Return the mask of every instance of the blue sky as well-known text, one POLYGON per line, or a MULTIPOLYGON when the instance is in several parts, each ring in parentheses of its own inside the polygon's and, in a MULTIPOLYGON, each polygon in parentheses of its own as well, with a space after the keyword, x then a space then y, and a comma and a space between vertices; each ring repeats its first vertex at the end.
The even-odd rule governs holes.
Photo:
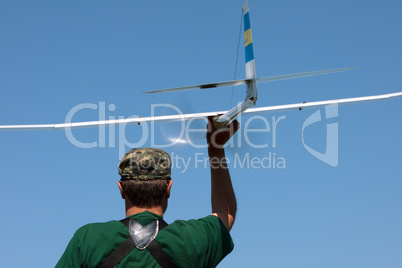
MULTIPOLYGON (((150 116, 152 104, 175 104, 184 112, 202 112, 229 109, 231 101, 232 88, 221 88, 209 91, 146 95, 142 91, 202 83, 231 80, 234 74, 242 1, 178 1, 0 1, 0 20, 0 124, 62 123, 70 110, 80 104, 115 106, 105 110, 105 117, 150 116)), ((327 122, 338 124, 338 167, 332 167, 315 158, 303 146, 302 125, 317 109, 264 115, 268 122, 283 117, 276 130, 276 147, 272 142, 273 131, 249 134, 255 144, 269 143, 267 148, 255 149, 245 143, 244 128, 234 139, 242 142, 241 148, 228 148, 227 155, 234 165, 236 157, 265 158, 284 158, 286 168, 232 166, 231 173, 238 202, 237 220, 231 233, 235 243, 235 250, 221 263, 220 267, 382 267, 401 267, 402 205, 401 151, 402 145, 401 99, 339 107, 337 117, 319 122, 304 131, 305 144, 321 152, 325 151, 327 122)), ((0 132, 0 207, 2 214, 0 233, 1 267, 50 267, 55 265, 76 229, 87 223, 124 218, 124 204, 117 190, 117 166, 122 151, 130 150, 123 142, 135 143, 141 139, 141 126, 133 125, 116 131, 115 136, 107 132, 103 148, 98 129, 73 130, 74 137, 83 143, 97 142, 98 146, 86 149, 77 147, 68 140, 64 131, 0 132)), ((273 1, 249 0, 257 75, 264 76, 361 65, 357 70, 336 74, 261 84, 257 106, 263 106, 383 94, 401 91, 400 81, 402 66, 400 27, 402 22, 400 1, 273 1)), ((210 214, 209 169, 194 165, 196 156, 206 156, 206 150, 182 144, 165 149, 170 153, 191 161, 189 168, 174 166, 174 183, 166 220, 198 218, 210 214)), ((155 125, 155 141, 160 145, 177 132, 178 124, 155 125)), ((74 121, 98 120, 100 109, 83 109, 74 116, 74 121)), ((244 78, 244 53, 241 44, 237 78, 244 78)), ((235 88, 233 103, 244 98, 244 87, 235 88)), ((261 128, 262 119, 249 122, 251 127, 261 128)), ((158 108, 156 113, 169 114, 169 109, 158 108)), ((202 145, 203 139, 194 134, 196 142, 202 145)), ((251 119, 242 117, 242 127, 251 119)), ((151 146, 150 139, 143 146, 151 146)))

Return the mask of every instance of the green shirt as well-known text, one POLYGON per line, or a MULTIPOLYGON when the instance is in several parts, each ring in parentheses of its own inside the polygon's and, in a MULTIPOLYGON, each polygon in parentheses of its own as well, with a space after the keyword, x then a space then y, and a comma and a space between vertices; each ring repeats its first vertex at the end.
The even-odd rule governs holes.
MULTIPOLYGON (((156 238, 156 240, 177 267, 214 267, 228 254, 232 251, 234 246, 232 240, 228 231, 218 217, 212 215, 196 220, 177 220, 159 232, 156 238)), ((86 225, 77 230, 67 247, 56 267, 96 267, 101 263, 121 244, 130 236, 128 229, 126 226, 118 221, 110 221, 103 223, 95 223, 86 225)), ((139 250, 135 248, 115 267, 160 267, 156 261, 147 250, 139 250)), ((146 225, 153 220, 161 217, 148 211, 129 216, 129 218, 137 219, 142 225, 146 225)))

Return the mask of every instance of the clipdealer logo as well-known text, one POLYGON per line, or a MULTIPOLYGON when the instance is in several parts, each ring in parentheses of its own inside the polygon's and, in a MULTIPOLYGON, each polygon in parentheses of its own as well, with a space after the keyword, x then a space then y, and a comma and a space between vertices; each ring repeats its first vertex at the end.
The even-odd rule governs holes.
MULTIPOLYGON (((108 147, 110 148, 119 147, 119 158, 122 157, 128 148, 137 148, 147 146, 161 148, 168 148, 180 143, 186 143, 191 146, 198 149, 206 148, 206 144, 197 144, 192 141, 191 137, 191 133, 206 132, 206 128, 198 129, 191 126, 192 120, 180 122, 180 132, 179 137, 170 140, 171 142, 167 144, 156 143, 155 136, 155 124, 151 123, 143 122, 139 125, 140 139, 134 142, 127 139, 126 134, 126 129, 127 123, 117 123, 115 122, 129 118, 139 118, 138 114, 126 118, 122 116, 117 117, 113 115, 106 117, 107 112, 114 112, 117 107, 113 104, 106 105, 105 101, 98 104, 90 103, 77 104, 66 114, 65 123, 71 123, 74 117, 77 113, 87 109, 97 111, 99 117, 99 121, 106 122, 99 125, 99 134, 98 139, 90 142, 82 142, 77 139, 70 128, 65 128, 65 134, 70 143, 79 148, 103 148, 108 147), (116 123, 106 123, 108 121, 116 123)), ((277 129, 280 122, 286 119, 284 115, 277 117, 272 115, 272 122, 265 117, 259 115, 255 115, 248 118, 243 124, 242 117, 238 117, 239 122, 243 125, 239 131, 242 138, 235 143, 233 139, 229 140, 225 147, 236 148, 242 148, 242 140, 250 147, 254 149, 277 147, 277 129), (265 133, 271 136, 271 141, 266 140, 262 143, 256 143, 250 139, 250 133, 265 133), (252 121, 260 121, 264 127, 256 128, 251 126, 252 121)), ((325 106, 323 110, 318 110, 309 116, 303 123, 301 130, 302 143, 307 152, 319 160, 333 167, 337 167, 338 163, 338 123, 330 123, 326 124, 326 149, 323 153, 310 147, 305 141, 305 130, 311 126, 322 121, 338 117, 338 103, 325 106)), ((240 154, 235 154, 235 158, 233 162, 240 168, 245 168, 286 169, 286 159, 283 157, 272 152, 268 152, 268 154, 262 158, 250 157, 250 153, 240 157, 240 154)), ((183 115, 179 107, 169 104, 153 104, 151 107, 151 117, 156 116, 155 110, 161 107, 171 109, 179 115, 183 115)), ((188 163, 192 159, 180 159, 181 162, 188 163)), ((197 157, 193 156, 196 163, 197 157)))

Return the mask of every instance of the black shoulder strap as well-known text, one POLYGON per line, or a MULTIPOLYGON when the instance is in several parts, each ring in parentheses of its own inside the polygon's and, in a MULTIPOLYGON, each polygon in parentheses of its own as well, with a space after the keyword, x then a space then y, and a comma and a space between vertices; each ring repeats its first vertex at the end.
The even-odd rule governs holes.
MULTIPOLYGON (((128 254, 135 248, 135 246, 131 236, 124 242, 107 257, 97 268, 111 268, 115 266, 128 254)), ((147 249, 155 259, 162 268, 174 268, 175 266, 171 261, 169 257, 163 250, 155 239, 148 245, 147 249)), ((159 231, 169 225, 162 219, 158 219, 159 225, 159 231)), ((130 219, 127 218, 120 221, 128 227, 130 219)))

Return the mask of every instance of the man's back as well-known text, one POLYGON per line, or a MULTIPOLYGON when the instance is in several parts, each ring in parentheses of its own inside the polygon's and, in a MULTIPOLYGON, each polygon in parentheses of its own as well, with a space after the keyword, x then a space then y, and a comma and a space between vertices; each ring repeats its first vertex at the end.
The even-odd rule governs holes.
MULTIPOLYGON (((233 250, 233 242, 227 229, 218 217, 211 215, 200 219, 186 221, 178 220, 160 231, 155 239, 177 267, 214 267, 228 254, 233 250)), ((75 233, 66 250, 56 267, 96 267, 104 260, 121 244, 130 236, 128 229, 125 225, 118 221, 109 221, 111 222, 89 224, 82 227, 75 233)), ((159 267, 158 263, 146 249, 141 251, 135 247, 116 267, 159 267)), ((161 217, 148 211, 129 216, 137 220, 144 226, 153 220, 162 218, 161 217)))
POLYGON ((116 221, 101 223, 89 224, 78 229, 71 240, 56 267, 97 267, 106 263, 118 263, 115 267, 159 267, 159 262, 163 266, 170 261, 178 267, 214 267, 228 254, 233 250, 233 243, 229 233, 234 223, 237 206, 223 146, 239 128, 239 123, 235 120, 225 129, 217 130, 213 124, 212 116, 208 121, 207 142, 211 173, 211 215, 197 220, 177 221, 160 230, 155 238, 157 230, 157 224, 152 222, 162 218, 167 208, 172 186, 171 171, 172 162, 168 153, 162 150, 154 148, 134 148, 125 154, 118 165, 118 169, 121 179, 117 182, 121 195, 125 203, 126 216, 135 220, 129 220, 130 232, 124 223, 116 221), (134 249, 131 242, 136 246, 134 249))

